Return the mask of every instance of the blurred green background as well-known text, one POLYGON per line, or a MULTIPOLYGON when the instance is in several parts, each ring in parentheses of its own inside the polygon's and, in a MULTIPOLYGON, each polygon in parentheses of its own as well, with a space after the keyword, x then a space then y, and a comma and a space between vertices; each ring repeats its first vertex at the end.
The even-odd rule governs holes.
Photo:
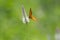
POLYGON ((56 30, 56 28, 60 28, 60 0, 0 0, 0 40, 50 40, 48 39, 53 40, 55 40, 55 37, 54 37, 56 30), (26 10, 28 16, 29 14, 29 10, 31 7, 34 16, 37 18, 38 22, 36 22, 32 20, 29 20, 31 21, 27 24, 22 23, 22 4, 23 4, 26 10))

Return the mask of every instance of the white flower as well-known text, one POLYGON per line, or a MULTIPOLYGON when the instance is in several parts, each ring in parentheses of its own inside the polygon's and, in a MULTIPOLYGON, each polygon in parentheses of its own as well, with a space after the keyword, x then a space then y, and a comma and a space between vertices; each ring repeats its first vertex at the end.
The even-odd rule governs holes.
POLYGON ((29 22, 29 18, 26 13, 24 6, 22 4, 22 17, 23 15, 22 19, 23 23, 28 23, 29 22))

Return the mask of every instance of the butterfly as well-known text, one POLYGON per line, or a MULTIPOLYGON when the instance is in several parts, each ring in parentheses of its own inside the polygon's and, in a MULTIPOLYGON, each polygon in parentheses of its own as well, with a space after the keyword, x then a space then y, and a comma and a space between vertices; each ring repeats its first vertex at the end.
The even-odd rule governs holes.
POLYGON ((22 17, 23 15, 22 19, 23 23, 27 23, 31 21, 28 19, 33 19, 31 20, 36 21, 37 20, 36 17, 35 18, 32 14, 32 11, 30 7, 29 16, 27 16, 24 6, 22 4, 22 17))
POLYGON ((36 16, 35 18, 32 14, 32 11, 30 7, 29 18, 33 20, 33 21, 37 21, 36 16))

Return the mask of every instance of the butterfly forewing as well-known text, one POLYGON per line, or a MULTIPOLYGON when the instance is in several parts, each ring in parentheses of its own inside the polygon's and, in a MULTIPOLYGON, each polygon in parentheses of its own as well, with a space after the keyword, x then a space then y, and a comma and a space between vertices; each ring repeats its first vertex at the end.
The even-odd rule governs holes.
POLYGON ((32 12, 31 7, 29 13, 29 18, 33 17, 32 16, 32 12))

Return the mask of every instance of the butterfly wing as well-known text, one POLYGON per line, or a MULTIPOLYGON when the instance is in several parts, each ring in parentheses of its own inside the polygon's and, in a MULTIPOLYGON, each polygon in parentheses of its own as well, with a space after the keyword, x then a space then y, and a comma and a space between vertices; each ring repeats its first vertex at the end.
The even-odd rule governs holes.
POLYGON ((33 17, 32 16, 32 11, 30 7, 29 18, 33 17))

